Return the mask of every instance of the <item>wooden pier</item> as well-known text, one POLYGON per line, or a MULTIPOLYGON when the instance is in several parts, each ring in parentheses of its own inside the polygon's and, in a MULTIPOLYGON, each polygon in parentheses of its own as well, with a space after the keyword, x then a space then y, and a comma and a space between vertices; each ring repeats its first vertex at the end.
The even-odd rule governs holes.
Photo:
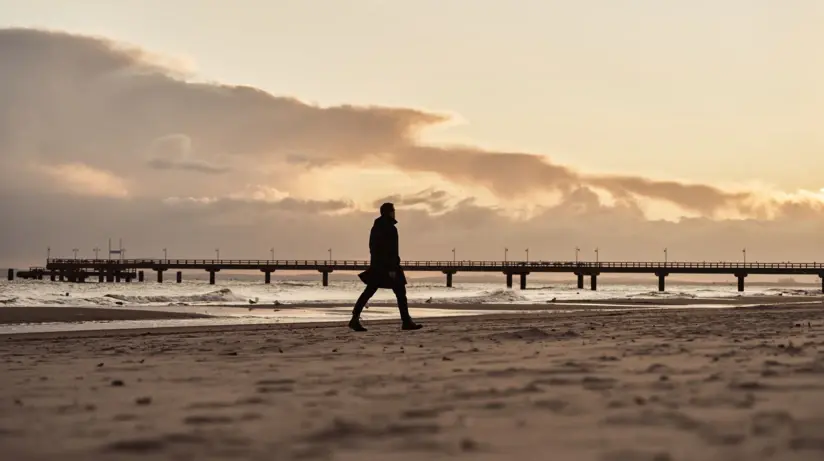
MULTIPOLYGON (((463 272, 497 272, 505 275, 507 288, 513 287, 513 277, 518 276, 521 289, 526 288, 527 276, 532 273, 568 273, 576 276, 578 289, 584 289, 585 278, 590 277, 590 290, 597 290, 598 276, 606 273, 629 274, 650 274, 658 278, 658 290, 664 292, 666 277, 672 274, 710 274, 731 275, 737 279, 738 291, 744 291, 746 277, 751 274, 764 275, 816 275, 821 279, 824 292, 824 263, 760 263, 710 262, 619 262, 563 261, 406 261, 401 263, 404 271, 439 272, 446 275, 446 285, 451 288, 454 273, 463 272)), ((263 272, 265 284, 271 283, 271 273, 278 271, 316 271, 321 274, 323 286, 328 286, 329 274, 335 271, 361 272, 368 267, 369 262, 362 260, 234 260, 212 259, 121 259, 117 260, 85 259, 48 259, 45 267, 35 267, 17 274, 19 278, 42 279, 81 282, 96 278, 98 282, 145 281, 144 271, 154 271, 157 282, 163 283, 165 271, 176 270, 176 283, 182 282, 182 270, 203 270, 209 273, 210 284, 215 284, 216 274, 222 270, 246 270, 263 272)))

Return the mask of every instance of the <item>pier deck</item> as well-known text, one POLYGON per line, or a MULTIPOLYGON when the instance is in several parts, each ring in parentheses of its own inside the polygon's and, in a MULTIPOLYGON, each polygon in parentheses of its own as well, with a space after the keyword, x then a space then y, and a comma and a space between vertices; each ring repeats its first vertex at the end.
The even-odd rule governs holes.
MULTIPOLYGON (((584 261, 404 261, 401 266, 405 271, 438 272, 445 274, 447 286, 452 286, 453 275, 459 272, 495 272, 505 274, 508 287, 512 287, 512 278, 517 275, 520 279, 520 288, 525 288, 528 273, 569 273, 577 276, 578 288, 584 288, 584 277, 590 277, 590 289, 597 290, 597 276, 606 273, 635 274, 650 274, 658 277, 659 291, 665 291, 665 278, 671 274, 728 274, 737 278, 739 291, 744 291, 744 279, 750 274, 769 275, 818 275, 821 279, 824 292, 824 263, 762 262, 749 263, 727 262, 658 262, 606 261, 602 262, 584 261)), ((241 260, 207 259, 48 259, 46 266, 19 272, 18 277, 42 279, 47 276, 54 280, 84 281, 88 278, 97 276, 100 282, 144 280, 143 270, 155 271, 157 282, 163 282, 164 271, 177 270, 177 283, 182 280, 182 270, 204 270, 210 274, 210 283, 215 284, 216 274, 222 270, 251 270, 263 272, 265 284, 271 282, 271 273, 278 271, 316 271, 322 274, 323 285, 328 286, 328 274, 335 271, 364 271, 370 263, 364 260, 241 260)))

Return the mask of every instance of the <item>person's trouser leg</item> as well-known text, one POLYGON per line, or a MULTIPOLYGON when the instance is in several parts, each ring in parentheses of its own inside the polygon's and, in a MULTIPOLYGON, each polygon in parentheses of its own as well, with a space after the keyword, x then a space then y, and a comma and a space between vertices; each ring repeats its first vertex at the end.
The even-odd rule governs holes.
POLYGON ((406 289, 404 285, 400 285, 393 288, 393 290, 397 299, 398 308, 400 313, 400 316, 403 322, 410 322, 411 318, 408 309, 408 302, 407 298, 406 289))
POLYGON ((371 297, 376 293, 378 289, 378 285, 367 285, 357 300, 355 306, 353 310, 353 318, 355 319, 359 318, 360 314, 371 297))

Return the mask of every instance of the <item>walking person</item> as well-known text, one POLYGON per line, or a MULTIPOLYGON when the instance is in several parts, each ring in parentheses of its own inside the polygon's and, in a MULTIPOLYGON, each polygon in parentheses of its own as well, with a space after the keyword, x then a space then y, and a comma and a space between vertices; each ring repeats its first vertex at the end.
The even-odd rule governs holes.
POLYGON ((375 220, 370 233, 369 243, 370 253, 370 267, 359 275, 360 279, 367 285, 357 300, 353 310, 352 317, 348 325, 353 331, 368 331, 360 322, 360 314, 371 297, 381 288, 393 290, 396 296, 403 330, 418 330, 423 326, 416 323, 409 316, 406 292, 406 279, 400 264, 398 232, 396 226, 395 211, 393 203, 384 203, 380 208, 380 216, 375 220))

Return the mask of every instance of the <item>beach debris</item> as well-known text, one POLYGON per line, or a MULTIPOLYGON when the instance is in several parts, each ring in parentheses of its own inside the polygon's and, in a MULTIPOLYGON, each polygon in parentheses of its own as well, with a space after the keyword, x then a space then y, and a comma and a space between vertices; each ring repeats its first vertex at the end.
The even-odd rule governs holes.
POLYGON ((253 305, 258 304, 259 300, 258 296, 253 299, 249 299, 248 301, 250 305, 253 305))
POLYGON ((478 447, 478 443, 474 440, 470 438, 465 438, 460 441, 460 449, 463 451, 473 451, 477 449, 478 447))
POLYGON ((143 396, 145 397, 138 397, 135 401, 136 404, 141 406, 150 405, 152 401, 152 398, 148 396, 143 396))
POLYGON ((121 380, 118 379, 111 381, 111 386, 116 387, 120 387, 124 386, 124 382, 121 380))

